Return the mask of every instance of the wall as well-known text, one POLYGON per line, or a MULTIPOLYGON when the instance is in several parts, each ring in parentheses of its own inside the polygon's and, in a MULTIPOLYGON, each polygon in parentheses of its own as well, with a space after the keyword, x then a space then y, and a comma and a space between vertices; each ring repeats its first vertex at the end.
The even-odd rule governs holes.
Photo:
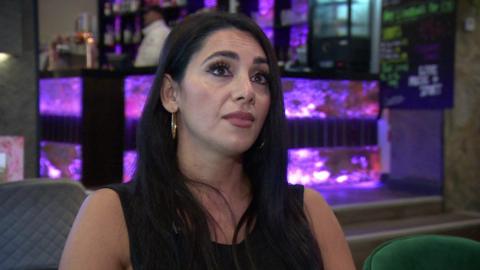
POLYGON ((13 36, 17 39, 22 41, 17 44, 20 48, 18 52, 11 56, 6 60, 0 63, 0 135, 24 136, 25 140, 24 177, 32 177, 36 176, 37 168, 37 140, 38 136, 37 119, 37 88, 36 61, 36 24, 34 0, 2 0, 0 3, 0 9, 17 14, 11 17, 18 17, 18 20, 1 20, 1 27, 4 29, 0 33, 0 40, 5 40, 8 36, 13 36))
POLYGON ((445 155, 445 195, 447 207, 451 209, 462 209, 480 211, 480 63, 480 10, 479 6, 475 16, 475 9, 469 0, 457 0, 457 26, 455 56, 455 100, 454 109, 446 111, 444 115, 445 121, 444 131, 445 143, 444 151, 445 155), (472 32, 463 31, 464 21, 467 16, 473 16, 476 20, 476 29, 472 32))
POLYGON ((93 15, 97 16, 97 0, 38 0, 39 26, 39 39, 42 46, 48 43, 59 34, 66 34, 73 33, 75 29, 75 20, 80 13, 87 12, 93 15))
POLYGON ((388 184, 394 187, 404 188, 412 191, 441 194, 443 183, 443 159, 442 138, 443 112, 440 110, 395 110, 391 109, 389 115, 391 138, 391 165, 388 184))

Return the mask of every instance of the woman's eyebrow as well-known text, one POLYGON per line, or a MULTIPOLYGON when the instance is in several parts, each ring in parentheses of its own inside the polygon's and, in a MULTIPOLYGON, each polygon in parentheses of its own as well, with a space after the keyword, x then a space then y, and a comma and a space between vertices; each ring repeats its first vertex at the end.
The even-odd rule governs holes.
MULTIPOLYGON (((236 53, 232 51, 228 51, 224 50, 225 51, 218 51, 213 53, 205 59, 202 63, 203 64, 210 60, 211 59, 217 57, 224 57, 229 58, 235 60, 239 60, 239 55, 236 53)), ((266 58, 264 57, 255 57, 253 61, 253 64, 268 64, 268 62, 266 58)))
POLYGON ((203 64, 209 60, 213 58, 221 56, 223 57, 230 58, 234 60, 239 60, 239 57, 237 53, 230 51, 217 51, 209 56, 204 60, 202 64, 203 64))
POLYGON ((268 64, 268 62, 266 58, 264 57, 255 57, 253 63, 256 64, 268 64))

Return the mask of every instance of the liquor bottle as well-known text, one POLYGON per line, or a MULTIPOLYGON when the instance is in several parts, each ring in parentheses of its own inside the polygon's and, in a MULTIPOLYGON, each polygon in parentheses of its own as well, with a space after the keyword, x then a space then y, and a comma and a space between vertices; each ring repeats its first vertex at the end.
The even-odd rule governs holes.
POLYGON ((131 0, 130 3, 130 12, 134 13, 138 11, 139 10, 140 2, 139 0, 131 0))
POLYGON ((128 44, 132 43, 132 30, 130 26, 127 26, 123 31, 123 40, 124 44, 128 44))
POLYGON ((119 13, 123 14, 128 13, 130 8, 130 1, 128 0, 124 0, 123 2, 122 0, 121 7, 121 12, 119 13))
POLYGON ((97 52, 96 42, 93 36, 89 36, 85 41, 86 57, 86 68, 90 68, 89 69, 98 67, 97 66, 97 58, 98 50, 97 52))
POLYGON ((104 34, 104 45, 107 46, 113 46, 114 44, 114 38, 113 29, 111 25, 108 25, 104 34))
POLYGON ((121 12, 121 6, 119 2, 114 2, 112 8, 114 14, 120 14, 121 12))
POLYGON ((122 32, 120 27, 115 27, 114 33, 114 37, 115 43, 120 43, 121 41, 122 36, 121 38, 121 36, 122 32))
POLYGON ((142 38, 141 27, 139 18, 136 18, 135 25, 135 30, 133 34, 132 41, 135 45, 136 44, 140 43, 142 38))
POLYGON ((107 1, 107 2, 104 3, 104 15, 107 16, 107 17, 112 15, 112 5, 111 3, 107 1))

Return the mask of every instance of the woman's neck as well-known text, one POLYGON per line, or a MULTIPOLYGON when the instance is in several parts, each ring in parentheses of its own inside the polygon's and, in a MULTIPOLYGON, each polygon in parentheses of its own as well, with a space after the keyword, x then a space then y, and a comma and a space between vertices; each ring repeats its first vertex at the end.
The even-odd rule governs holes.
POLYGON ((179 146, 178 156, 177 156, 180 169, 183 174, 188 178, 194 181, 214 188, 221 192, 223 196, 231 197, 235 197, 242 193, 244 194, 249 187, 249 183, 248 179, 244 173, 243 168, 242 160, 241 156, 233 157, 227 157, 209 153, 203 153, 199 156, 197 151, 189 151, 186 153, 179 146))
POLYGON ((235 194, 239 194, 239 191, 243 191, 248 184, 248 180, 243 171, 243 165, 240 157, 238 158, 220 158, 203 154, 201 158, 195 156, 195 154, 181 155, 179 152, 178 160, 180 171, 188 178, 196 182, 200 182, 216 189, 226 196, 230 197, 235 194))
MULTIPOLYGON (((180 170, 186 177, 193 181, 186 183, 190 190, 199 201, 207 212, 211 219, 209 220, 211 233, 215 242, 230 244, 236 227, 242 215, 243 215, 251 201, 251 188, 250 181, 243 171, 242 156, 233 156, 221 155, 217 152, 203 151, 192 146, 178 145, 177 157, 180 170)), ((247 233, 243 226, 239 233, 239 240, 244 239, 247 233)))

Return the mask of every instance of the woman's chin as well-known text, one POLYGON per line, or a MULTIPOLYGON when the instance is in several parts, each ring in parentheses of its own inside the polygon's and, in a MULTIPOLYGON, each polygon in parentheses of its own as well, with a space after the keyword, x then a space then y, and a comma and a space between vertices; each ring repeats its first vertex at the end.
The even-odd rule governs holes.
POLYGON ((235 143, 232 143, 228 145, 224 146, 225 152, 229 154, 227 155, 233 156, 237 156, 242 155, 246 152, 252 147, 253 143, 251 142, 239 142, 235 143))

